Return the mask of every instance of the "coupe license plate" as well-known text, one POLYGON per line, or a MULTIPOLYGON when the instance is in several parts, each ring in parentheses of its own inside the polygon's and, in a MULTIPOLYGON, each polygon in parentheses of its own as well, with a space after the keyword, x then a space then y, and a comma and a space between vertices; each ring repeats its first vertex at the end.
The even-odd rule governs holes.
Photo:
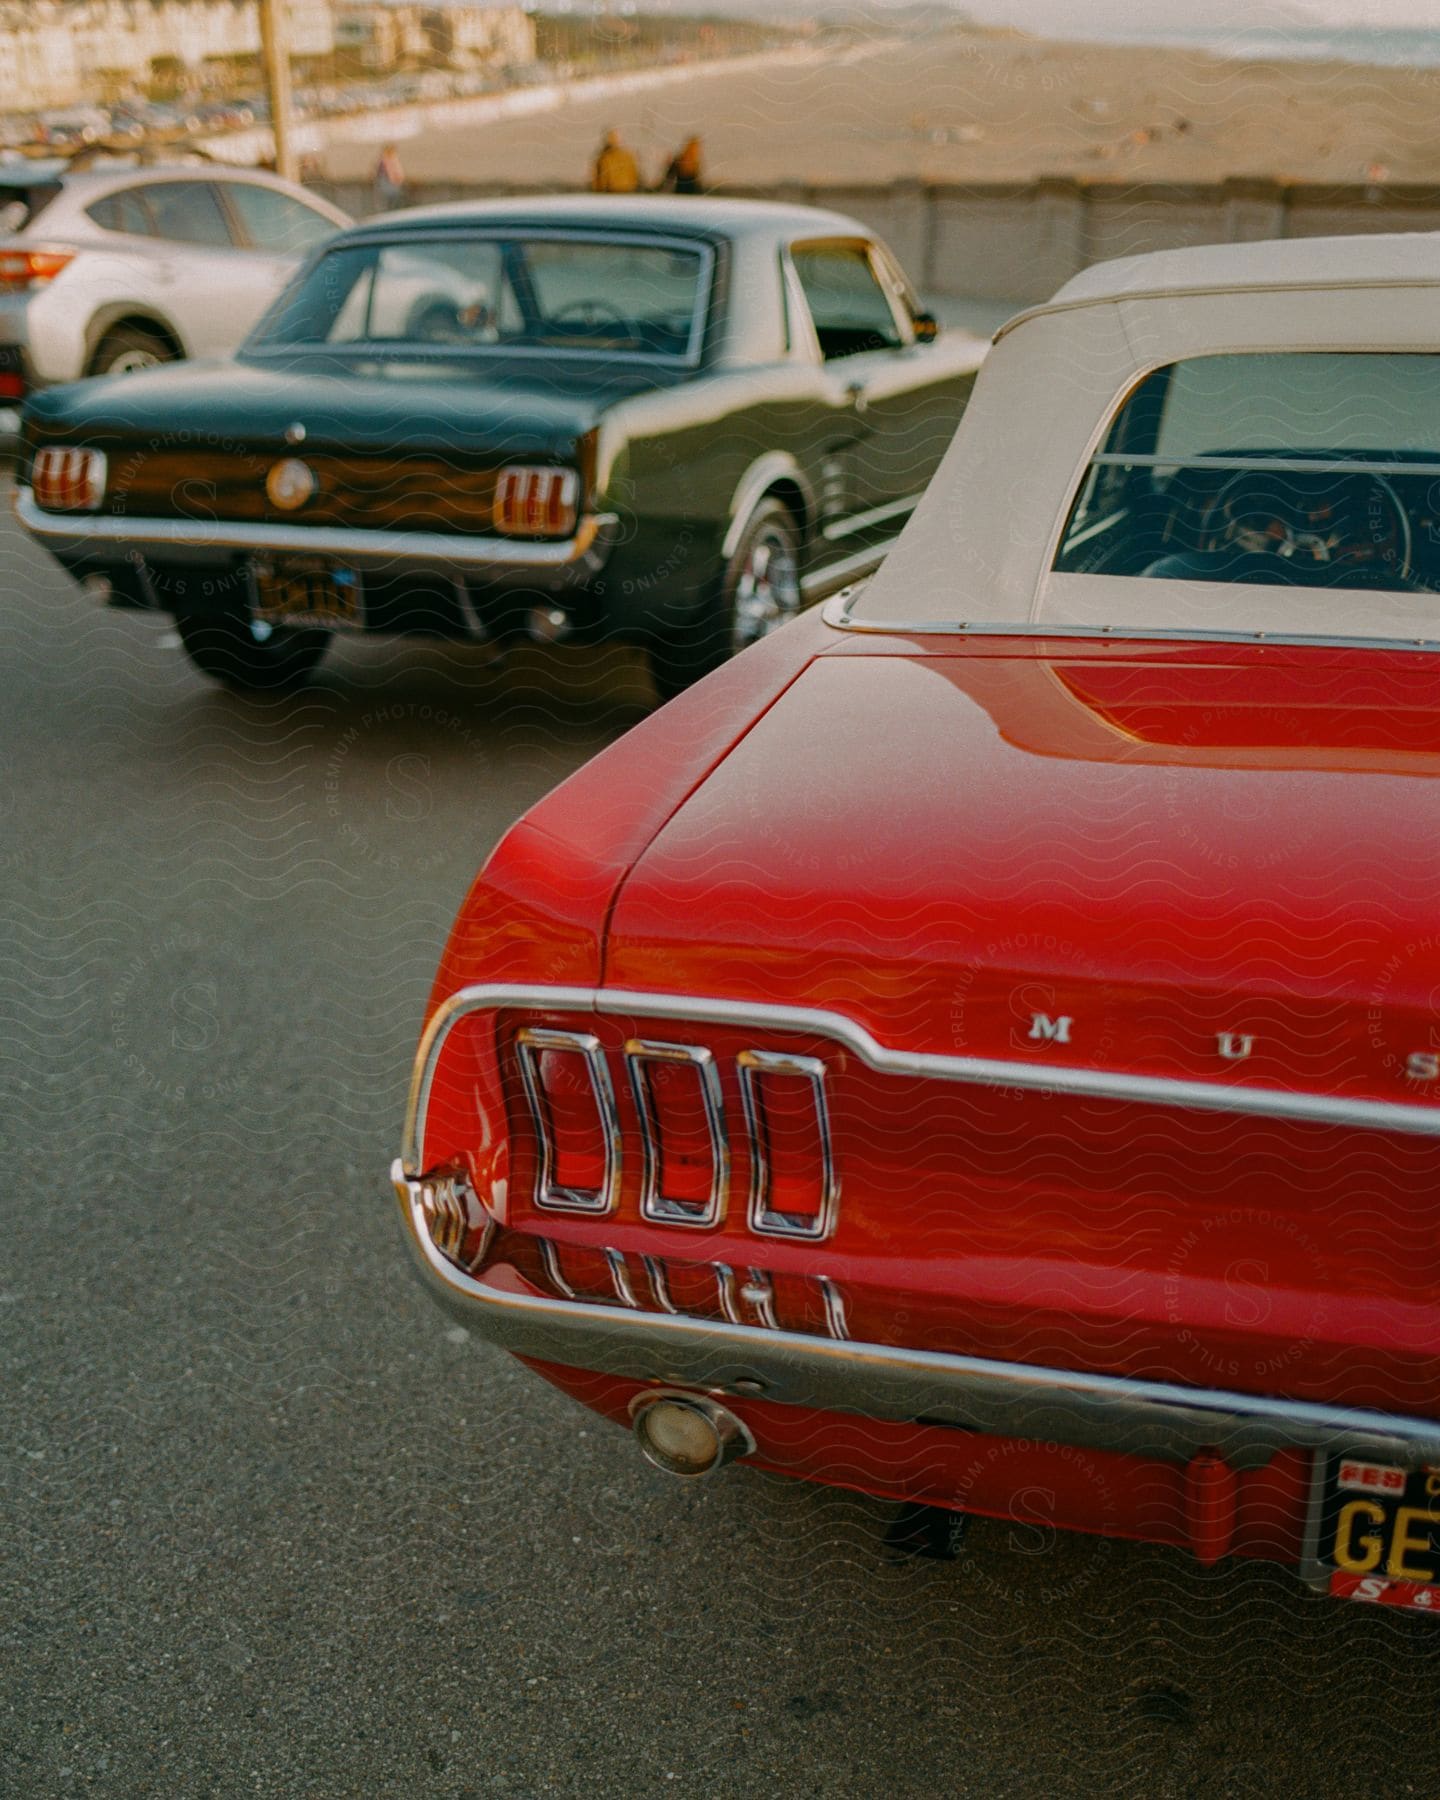
POLYGON ((255 616, 270 625, 363 631, 363 590, 360 576, 355 571, 339 567, 321 557, 309 556, 255 563, 252 570, 255 616))
POLYGON ((1440 1464, 1414 1470, 1342 1455, 1320 1458, 1312 1491, 1310 1526, 1315 1553, 1310 1572, 1333 1595, 1364 1602, 1440 1612, 1440 1464))

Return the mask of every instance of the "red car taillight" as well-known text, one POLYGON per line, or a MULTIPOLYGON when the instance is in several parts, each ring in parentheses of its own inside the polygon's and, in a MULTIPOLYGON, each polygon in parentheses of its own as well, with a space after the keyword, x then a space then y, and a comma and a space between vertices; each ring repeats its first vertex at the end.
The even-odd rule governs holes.
POLYGON ((35 502, 47 511, 93 511, 101 505, 105 493, 107 466, 105 454, 97 450, 46 445, 35 453, 31 476, 35 502))
POLYGON ((620 1141, 614 1095, 606 1062, 597 1039, 586 1034, 528 1028, 517 1033, 516 1044, 523 1084, 542 1154, 536 1196, 537 1207, 571 1212, 606 1213, 613 1209, 618 1197, 620 1141))
POLYGON ((512 465, 499 472, 493 506, 494 528, 505 535, 531 537, 555 537, 573 534, 577 524, 580 482, 576 470, 541 466, 512 465))
POLYGON ((824 1065, 816 1058, 749 1050, 738 1058, 742 1098, 754 1152, 750 1205, 750 1229, 763 1234, 808 1239, 823 1239, 831 1229, 837 1189, 824 1084, 824 1065))
POLYGON ((653 1224, 713 1229, 726 1223, 736 1186, 748 1229, 759 1235, 805 1240, 825 1240, 835 1227, 839 1190, 822 1061, 816 1057, 748 1048, 723 1057, 697 1044, 633 1038, 609 1050, 589 1032, 524 1027, 513 1038, 515 1061, 534 1134, 534 1205, 542 1211, 605 1215, 636 1202, 639 1216, 653 1224))
POLYGON ((0 250, 0 290, 26 289, 49 284, 73 259, 73 253, 53 250, 12 250, 0 250))
POLYGON ((730 1157, 724 1129, 723 1097, 714 1058, 708 1050, 694 1046, 633 1040, 624 1046, 642 1139, 643 1170, 641 1216, 660 1222, 710 1227, 718 1221, 728 1188, 730 1157))

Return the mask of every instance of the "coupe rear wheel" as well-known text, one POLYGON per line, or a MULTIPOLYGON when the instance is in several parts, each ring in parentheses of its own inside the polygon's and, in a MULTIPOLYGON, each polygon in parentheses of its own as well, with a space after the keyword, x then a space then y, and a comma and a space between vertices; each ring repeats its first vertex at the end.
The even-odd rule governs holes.
POLYGON ((711 603, 689 628, 652 641, 650 648, 651 677, 662 700, 672 697, 748 646, 776 630, 796 616, 803 604, 800 580, 800 538, 795 518, 785 503, 773 498, 762 501, 747 523, 736 549, 721 571, 711 603))
POLYGON ((175 621, 184 651, 196 669, 228 688, 242 692, 278 692, 298 686, 307 680, 325 653, 331 634, 322 630, 271 628, 262 622, 241 618, 178 614, 175 621))
POLYGON ((109 376, 130 373, 176 359, 177 353, 172 345, 159 334, 138 326, 122 325, 109 330, 99 342, 86 372, 93 376, 109 376))

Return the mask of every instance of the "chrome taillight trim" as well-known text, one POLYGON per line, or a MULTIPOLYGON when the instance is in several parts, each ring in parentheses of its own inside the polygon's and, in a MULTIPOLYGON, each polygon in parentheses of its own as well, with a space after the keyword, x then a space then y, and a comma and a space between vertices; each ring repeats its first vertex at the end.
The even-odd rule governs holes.
POLYGON ((617 1300, 624 1306, 632 1310, 642 1310, 641 1304, 634 1291, 624 1253, 616 1248, 605 1248, 603 1252, 617 1300))
POLYGON ((752 1307, 760 1324, 770 1329, 779 1329, 776 1313, 774 1288, 770 1277, 766 1271, 752 1266, 748 1270, 746 1282, 740 1290, 740 1298, 752 1307))
POLYGON ((751 1155, 751 1178, 748 1212, 748 1225, 755 1234, 804 1241, 821 1241, 833 1231, 839 1204, 839 1188, 825 1088, 825 1064, 818 1058, 751 1049, 736 1058, 751 1155), (801 1078, 810 1084, 820 1150, 820 1203, 813 1221, 779 1211, 772 1204, 773 1172, 767 1150, 767 1128, 760 1079, 767 1074, 801 1078))
POLYGON ((564 1275, 560 1262, 557 1247, 553 1241, 545 1238, 537 1239, 542 1265, 547 1278, 562 1297, 573 1300, 577 1297, 576 1291, 564 1275))
POLYGON ((609 1069, 599 1039, 592 1034, 526 1026, 515 1034, 517 1061, 541 1157, 534 1195, 535 1206, 544 1210, 591 1216, 608 1215, 619 1203, 621 1143, 619 1120, 609 1069), (584 1061, 605 1139, 604 1179, 599 1189, 563 1188, 555 1183, 556 1156, 552 1122, 541 1089, 538 1059, 547 1050, 581 1055, 584 1061))
POLYGON ((36 504, 48 513, 81 513, 96 510, 103 502, 108 476, 108 464, 105 452, 87 447, 44 445, 35 452, 31 470, 31 484, 36 504))
POLYGON ((849 1337, 848 1322, 843 1294, 836 1282, 827 1276, 819 1276, 817 1280, 823 1297, 827 1328, 831 1337, 843 1340, 849 1337))
POLYGON ((578 470, 550 465, 512 464, 502 468, 497 479, 492 506, 492 523, 497 534, 525 538, 559 537, 573 532, 577 524, 580 487, 578 470), (537 509, 541 516, 531 517, 537 509))
POLYGON ((679 1311, 672 1299, 669 1288, 667 1275, 662 1261, 655 1256, 643 1255, 641 1259, 652 1294, 659 1309, 667 1314, 676 1315, 679 1311))
POLYGON ((719 1073, 712 1052, 702 1047, 677 1043, 630 1039, 623 1050, 642 1138, 642 1183, 640 1209, 642 1217, 651 1222, 709 1229, 722 1223, 729 1192, 730 1156, 719 1073), (662 1163, 660 1132, 647 1067, 656 1062, 695 1068, 705 1113, 712 1158, 712 1178, 709 1199, 701 1205, 664 1195, 660 1190, 662 1163))

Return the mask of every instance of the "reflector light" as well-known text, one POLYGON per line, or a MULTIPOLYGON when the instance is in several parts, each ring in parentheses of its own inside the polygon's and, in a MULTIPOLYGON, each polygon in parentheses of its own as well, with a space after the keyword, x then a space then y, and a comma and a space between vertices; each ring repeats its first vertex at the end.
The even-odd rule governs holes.
POLYGON ((664 1392, 640 1395, 632 1404, 633 1426, 638 1444, 648 1461, 667 1473, 692 1478, 711 1474, 737 1458, 754 1453, 755 1439, 742 1421, 724 1407, 705 1396, 664 1392))
POLYGON ((26 381, 22 374, 14 372, 0 372, 0 399, 23 399, 27 391, 26 381))
POLYGON ((37 451, 32 466, 32 485, 36 504, 49 511, 90 511, 99 507, 104 497, 107 467, 105 455, 97 450, 46 445, 37 451))
POLYGON ((703 1227, 715 1226, 723 1216, 729 1183, 729 1153, 720 1083, 713 1056, 703 1047, 631 1039, 624 1049, 642 1135, 643 1159, 641 1214, 649 1220, 703 1227))
POLYGON ((521 1075, 538 1142, 540 1163, 535 1205, 551 1210, 591 1214, 609 1213, 618 1199, 620 1151, 619 1128, 610 1076, 598 1039, 588 1034, 525 1027, 515 1036, 521 1075))
POLYGON ((544 466, 511 465, 499 472, 493 506, 494 529, 507 535, 530 537, 559 537, 574 533, 578 514, 579 479, 576 470, 544 466))
POLYGON ((49 284, 73 259, 73 252, 34 250, 0 250, 0 289, 30 288, 49 284))
POLYGON ((759 1234, 810 1240, 825 1238, 833 1228, 839 1197, 824 1084, 825 1066, 819 1059, 753 1050, 742 1052, 737 1061, 752 1154, 749 1224, 759 1234))

